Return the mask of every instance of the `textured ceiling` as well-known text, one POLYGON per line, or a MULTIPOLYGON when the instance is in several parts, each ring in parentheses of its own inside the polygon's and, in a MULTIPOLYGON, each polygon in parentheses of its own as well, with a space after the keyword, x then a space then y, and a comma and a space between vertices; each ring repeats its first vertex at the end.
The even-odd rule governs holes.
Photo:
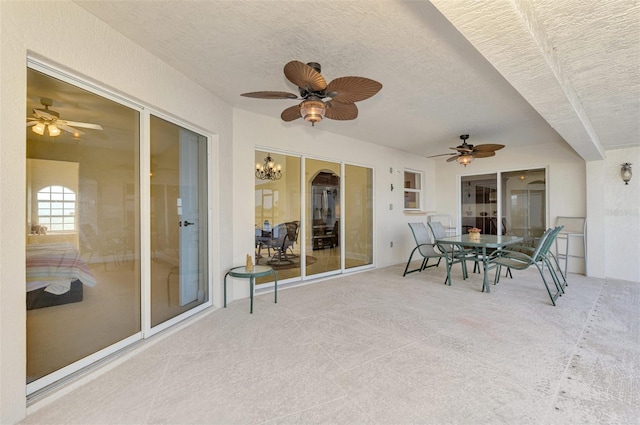
MULTIPOLYGON (((263 90, 298 92, 283 74, 283 65, 292 60, 320 62, 326 81, 347 75, 363 76, 382 82, 383 88, 376 96, 358 103, 359 115, 355 121, 323 120, 316 128, 426 156, 450 152, 447 147, 457 145, 459 134, 469 133, 471 143, 502 143, 508 147, 567 142, 586 160, 602 158, 604 149, 640 145, 640 9, 637 1, 520 0, 483 2, 472 0, 394 1, 355 0, 351 1, 278 1, 237 0, 231 1, 75 1, 81 6, 233 106, 278 118, 282 110, 295 104, 295 100, 265 100, 240 97, 240 93, 263 90)), ((281 126, 286 127, 310 125, 299 119, 281 126)))

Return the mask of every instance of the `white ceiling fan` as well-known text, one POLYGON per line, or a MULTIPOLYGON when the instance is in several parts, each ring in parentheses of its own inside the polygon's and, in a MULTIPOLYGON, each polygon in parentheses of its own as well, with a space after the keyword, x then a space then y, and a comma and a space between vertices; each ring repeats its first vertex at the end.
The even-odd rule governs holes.
POLYGON ((33 109, 33 117, 27 117, 27 127, 32 126, 32 131, 37 134, 44 135, 46 129, 48 129, 48 134, 53 137, 61 135, 61 130, 71 133, 76 138, 86 133, 74 127, 89 128, 87 129, 103 130, 102 126, 98 124, 70 121, 60 119, 60 114, 56 111, 49 109, 53 104, 53 100, 46 98, 41 98, 41 103, 45 108, 37 108, 33 109))

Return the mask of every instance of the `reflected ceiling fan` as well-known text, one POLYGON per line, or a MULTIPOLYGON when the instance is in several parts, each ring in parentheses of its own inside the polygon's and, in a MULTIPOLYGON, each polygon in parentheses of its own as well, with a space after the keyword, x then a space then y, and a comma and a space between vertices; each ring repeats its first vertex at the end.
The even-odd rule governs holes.
POLYGON ((44 135, 46 129, 48 129, 48 134, 53 137, 61 135, 61 130, 71 133, 76 138, 86 133, 74 127, 88 128, 98 130, 103 130, 102 126, 98 124, 70 121, 60 119, 60 114, 56 111, 49 109, 53 104, 53 100, 46 98, 41 98, 40 102, 45 108, 37 108, 33 109, 33 117, 27 117, 27 127, 32 126, 32 131, 37 134, 44 135))
POLYGON ((497 144, 483 144, 474 146, 466 142, 470 135, 466 134, 464 135, 460 135, 460 139, 464 142, 462 144, 456 147, 449 148, 457 151, 454 153, 450 153, 430 156, 427 158, 431 158, 443 156, 452 156, 446 161, 449 162, 456 161, 466 167, 470 163, 476 158, 485 158, 495 156, 495 151, 502 149, 505 145, 497 144))
POLYGON ((369 98, 376 94, 382 87, 381 83, 364 77, 350 76, 338 78, 327 84, 321 73, 321 65, 314 62, 305 64, 298 61, 291 61, 284 66, 285 77, 299 88, 299 96, 292 93, 277 91, 263 91, 244 93, 240 96, 264 99, 290 99, 303 100, 299 104, 285 109, 281 114, 282 120, 288 122, 302 117, 313 125, 325 118, 336 120, 352 120, 358 117, 358 110, 355 103, 369 98))

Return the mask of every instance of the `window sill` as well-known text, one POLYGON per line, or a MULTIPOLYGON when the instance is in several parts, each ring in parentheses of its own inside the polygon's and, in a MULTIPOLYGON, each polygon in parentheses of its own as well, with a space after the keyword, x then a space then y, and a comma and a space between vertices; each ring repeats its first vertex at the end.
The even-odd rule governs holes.
POLYGON ((435 213, 435 211, 414 210, 408 210, 406 209, 402 212, 406 215, 416 215, 425 216, 432 213, 435 213))

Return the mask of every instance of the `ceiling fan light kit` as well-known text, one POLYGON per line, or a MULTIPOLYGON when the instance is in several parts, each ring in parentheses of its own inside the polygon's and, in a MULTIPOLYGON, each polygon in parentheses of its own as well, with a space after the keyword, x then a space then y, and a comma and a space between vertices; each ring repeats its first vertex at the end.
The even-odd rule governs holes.
POLYGON ((449 153, 430 156, 427 158, 431 158, 443 156, 452 156, 446 160, 450 162, 456 161, 460 164, 466 167, 468 165, 476 158, 485 158, 495 156, 495 151, 502 149, 505 145, 495 144, 472 145, 467 143, 469 136, 468 134, 464 134, 459 136, 463 143, 456 147, 451 147, 450 149, 456 150, 456 153, 449 153))
POLYGON ((290 99, 303 100, 300 104, 285 109, 281 114, 281 119, 287 122, 302 118, 313 125, 325 118, 336 120, 352 120, 358 117, 358 110, 354 103, 367 99, 378 93, 382 86, 379 82, 367 78, 350 76, 338 78, 327 84, 321 73, 321 65, 314 62, 304 63, 297 61, 291 61, 285 65, 284 70, 285 77, 298 87, 299 97, 291 93, 279 91, 264 91, 244 93, 240 96, 263 99, 290 99))
POLYGON ((56 111, 48 109, 53 105, 52 99, 42 98, 40 101, 44 108, 37 108, 33 109, 33 117, 27 117, 27 126, 32 126, 32 131, 39 135, 44 135, 47 128, 49 136, 53 137, 60 136, 63 130, 72 134, 75 139, 85 133, 74 127, 80 127, 98 130, 103 130, 102 126, 95 124, 62 120, 60 118, 60 114, 56 111))
POLYGON ((305 121, 310 122, 314 126, 316 122, 321 121, 325 116, 326 108, 323 102, 319 100, 307 100, 302 102, 300 106, 300 114, 305 121))
POLYGON ((456 159, 458 163, 466 167, 468 165, 473 161, 474 157, 472 155, 462 154, 464 155, 457 156, 456 159))

